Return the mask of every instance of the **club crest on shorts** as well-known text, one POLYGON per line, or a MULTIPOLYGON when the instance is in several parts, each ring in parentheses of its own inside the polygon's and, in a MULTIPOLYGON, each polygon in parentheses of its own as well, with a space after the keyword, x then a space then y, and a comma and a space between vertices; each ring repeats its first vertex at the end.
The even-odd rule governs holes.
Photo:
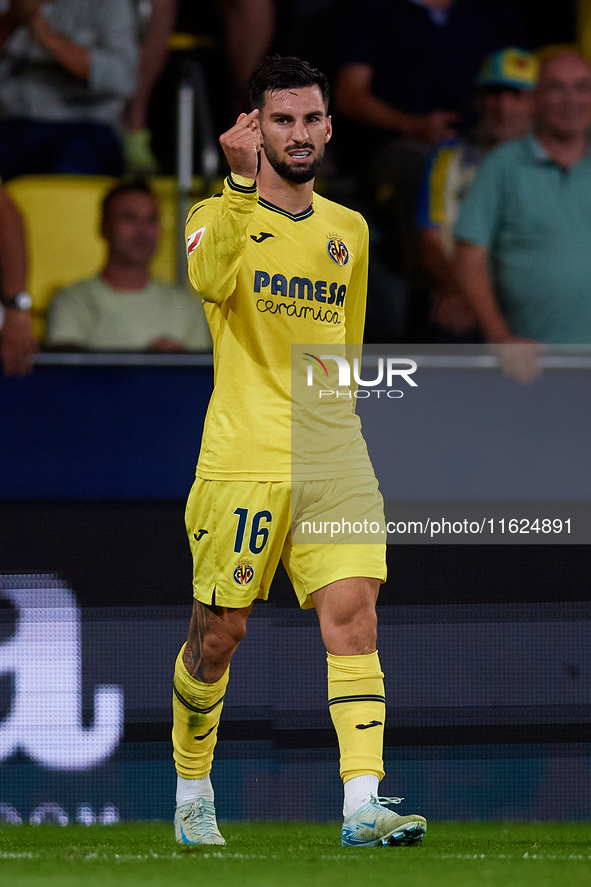
POLYGON ((334 263, 340 266, 345 266, 349 260, 349 251, 343 240, 338 237, 331 237, 327 244, 327 251, 329 256, 334 263))
POLYGON ((250 584, 254 577, 254 569, 249 560, 242 560, 237 563, 235 570, 233 572, 233 578, 236 583, 243 586, 250 584))

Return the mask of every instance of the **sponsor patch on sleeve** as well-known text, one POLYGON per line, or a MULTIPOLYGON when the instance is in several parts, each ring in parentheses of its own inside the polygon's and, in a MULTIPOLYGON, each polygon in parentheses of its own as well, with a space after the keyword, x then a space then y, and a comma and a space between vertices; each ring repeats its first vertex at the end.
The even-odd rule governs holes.
POLYGON ((203 226, 196 231, 187 238, 187 256, 190 256, 199 244, 206 229, 206 226, 203 226))

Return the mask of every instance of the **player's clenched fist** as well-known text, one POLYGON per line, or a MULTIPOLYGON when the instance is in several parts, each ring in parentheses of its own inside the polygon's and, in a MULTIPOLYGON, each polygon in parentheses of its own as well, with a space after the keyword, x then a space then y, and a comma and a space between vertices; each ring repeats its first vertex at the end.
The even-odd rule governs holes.
POLYGON ((258 154, 262 145, 262 137, 258 118, 259 109, 255 109, 248 114, 240 114, 235 125, 229 130, 220 136, 219 140, 232 172, 248 178, 255 178, 258 171, 258 154))

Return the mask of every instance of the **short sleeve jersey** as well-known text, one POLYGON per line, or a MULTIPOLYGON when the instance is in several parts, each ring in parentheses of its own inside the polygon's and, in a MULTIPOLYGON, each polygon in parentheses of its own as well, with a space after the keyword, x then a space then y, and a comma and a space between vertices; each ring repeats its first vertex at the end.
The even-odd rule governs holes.
MULTIPOLYGON (((186 231, 190 281, 202 297, 214 345, 214 389, 206 418, 196 474, 211 479, 289 480, 291 468, 291 344, 345 345, 362 341, 365 314, 368 260, 368 226, 361 215, 314 194, 311 207, 295 216, 259 198, 256 186, 246 179, 229 176, 222 193, 197 204, 189 214, 186 231)), ((337 443, 322 476, 339 476, 347 474, 346 459, 340 460, 337 443)), ((359 464, 372 471, 360 431, 355 446, 359 447, 359 464)))

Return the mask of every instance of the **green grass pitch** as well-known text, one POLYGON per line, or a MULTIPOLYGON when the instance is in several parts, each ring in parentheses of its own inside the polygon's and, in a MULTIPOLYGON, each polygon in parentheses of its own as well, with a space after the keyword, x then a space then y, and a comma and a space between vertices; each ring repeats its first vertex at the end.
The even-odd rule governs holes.
POLYGON ((5 887, 26 887, 43 884, 49 887, 110 887, 116 885, 211 887, 381 887, 481 887, 591 887, 591 822, 547 823, 431 822, 424 844, 406 848, 341 848, 338 824, 279 822, 221 823, 228 844, 224 847, 184 848, 174 843, 172 825, 160 823, 125 823, 112 826, 0 826, 0 883, 5 887))

